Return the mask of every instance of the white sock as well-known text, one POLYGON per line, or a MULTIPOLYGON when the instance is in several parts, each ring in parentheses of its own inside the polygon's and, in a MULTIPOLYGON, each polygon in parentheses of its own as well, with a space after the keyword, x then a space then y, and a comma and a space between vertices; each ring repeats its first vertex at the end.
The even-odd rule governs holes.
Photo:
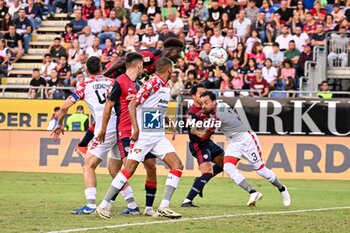
POLYGON ((96 187, 92 187, 90 188, 86 188, 85 191, 85 195, 87 202, 87 206, 91 208, 96 208, 96 198, 97 192, 96 187))
POLYGON ((129 186, 120 191, 121 194, 125 200, 130 199, 128 198, 132 198, 134 197, 133 195, 133 191, 131 187, 132 186, 129 186))
POLYGON ((188 203, 192 201, 186 198, 182 203, 188 203))
POLYGON ((146 206, 145 209, 146 211, 149 210, 153 209, 153 207, 146 206))
POLYGON ((109 203, 110 202, 108 202, 105 200, 103 200, 99 206, 99 208, 107 208, 107 207, 109 203))
POLYGON ((164 199, 161 201, 160 208, 168 208, 170 204, 170 201, 165 199, 164 199))

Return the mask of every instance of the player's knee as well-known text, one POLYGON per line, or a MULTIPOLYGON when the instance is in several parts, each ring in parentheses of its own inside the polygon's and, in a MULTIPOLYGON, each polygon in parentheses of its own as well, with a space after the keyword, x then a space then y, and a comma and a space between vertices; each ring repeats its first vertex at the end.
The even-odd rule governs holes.
POLYGON ((276 178, 276 176, 273 171, 265 167, 262 168, 256 171, 258 174, 268 180, 269 182, 273 182, 276 178))

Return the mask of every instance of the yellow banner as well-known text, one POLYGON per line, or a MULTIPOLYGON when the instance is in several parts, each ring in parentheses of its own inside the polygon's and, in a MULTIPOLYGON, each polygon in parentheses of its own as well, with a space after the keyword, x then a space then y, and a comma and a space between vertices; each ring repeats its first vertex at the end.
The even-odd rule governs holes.
MULTIPOLYGON (((5 99, 0 99, 0 129, 7 129, 30 130, 46 130, 51 119, 54 111, 54 107, 60 107, 65 100, 37 100, 5 99)), ((90 114, 88 107, 85 101, 78 101, 74 106, 69 109, 68 114, 72 114, 75 112, 77 105, 82 105, 84 108, 84 114, 90 114)), ((169 114, 174 115, 176 114, 176 102, 169 102, 169 114)))
MULTIPOLYGON (((350 146, 348 138, 336 137, 313 137, 269 136, 259 136, 262 147, 263 156, 267 167, 271 168, 279 178, 322 179, 335 179, 350 180, 350 146)), ((14 131, 2 130, 0 133, 0 171, 43 172, 66 173, 82 173, 82 167, 83 159, 74 153, 74 148, 84 134, 80 132, 66 132, 59 141, 54 141, 50 136, 50 132, 26 131, 14 131)), ((184 176, 195 176, 199 175, 198 166, 196 161, 192 156, 188 149, 188 135, 177 135, 176 140, 172 142, 185 167, 184 176)), ((243 161, 239 164, 239 168, 247 178, 258 178, 257 174, 243 161)), ((168 171, 162 162, 158 161, 157 173, 161 175, 166 175, 168 171)), ((220 135, 216 135, 213 140, 224 147, 226 142, 224 136, 220 135)), ((97 170, 98 173, 108 174, 105 161, 97 170)), ((136 174, 145 174, 141 164, 136 174)))

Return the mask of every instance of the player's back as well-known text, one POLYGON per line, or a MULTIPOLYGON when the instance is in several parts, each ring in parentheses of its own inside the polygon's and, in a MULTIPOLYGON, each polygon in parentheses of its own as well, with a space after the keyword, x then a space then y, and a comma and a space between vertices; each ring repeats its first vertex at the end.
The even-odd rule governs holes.
POLYGON ((240 118, 236 111, 231 108, 228 104, 224 103, 218 103, 216 113, 217 118, 221 121, 221 125, 220 129, 225 135, 228 139, 232 139, 238 137, 243 133, 248 131, 248 129, 240 118))
MULTIPOLYGON (((104 109, 107 98, 107 92, 113 81, 113 80, 103 76, 104 75, 97 75, 93 77, 88 81, 83 83, 82 86, 84 86, 84 94, 83 98, 88 105, 90 111, 93 116, 96 123, 95 128, 95 132, 97 133, 100 131, 104 109)), ((117 119, 114 109, 111 114, 111 118, 107 126, 107 133, 116 132, 116 123, 117 119)))

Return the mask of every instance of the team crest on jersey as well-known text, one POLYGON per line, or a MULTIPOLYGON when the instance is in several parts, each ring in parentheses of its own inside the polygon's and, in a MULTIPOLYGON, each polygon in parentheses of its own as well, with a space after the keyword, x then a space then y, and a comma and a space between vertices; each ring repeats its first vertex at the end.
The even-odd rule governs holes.
POLYGON ((141 152, 143 150, 141 149, 134 149, 134 152, 137 154, 141 152))

